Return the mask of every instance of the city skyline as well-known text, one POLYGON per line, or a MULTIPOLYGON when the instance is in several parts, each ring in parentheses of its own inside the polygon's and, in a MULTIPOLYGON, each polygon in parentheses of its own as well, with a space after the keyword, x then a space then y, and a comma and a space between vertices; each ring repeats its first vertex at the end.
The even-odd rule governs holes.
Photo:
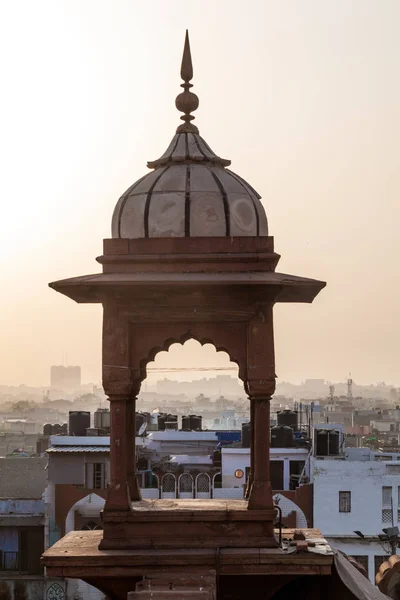
MULTIPOLYGON (((3 384, 45 384, 50 364, 57 364, 66 352, 70 363, 81 365, 85 381, 101 380, 101 306, 74 304, 46 287, 49 281, 100 270, 94 258, 102 253, 102 239, 110 236, 111 215, 117 200, 127 187, 146 172, 145 164, 165 150, 179 121, 173 104, 180 85, 179 68, 184 29, 190 29, 194 67, 194 89, 201 100, 196 122, 215 152, 232 160, 232 168, 246 178, 261 194, 278 254, 282 255, 279 270, 326 280, 328 284, 312 306, 277 306, 275 310, 276 368, 279 381, 301 381, 308 374, 333 381, 342 381, 350 370, 357 382, 385 381, 398 386, 400 284, 393 273, 399 252, 398 153, 400 82, 392 75, 399 70, 399 55, 396 24, 400 15, 400 5, 392 0, 383 4, 373 0, 327 3, 312 1, 280 3, 254 1, 245 16, 241 2, 192 2, 189 8, 180 3, 156 1, 150 7, 134 2, 46 2, 24 3, 24 20, 17 5, 8 4, 0 43, 7 60, 4 75, 5 94, 0 101, 3 117, 2 155, 5 174, 2 183, 4 231, 1 237, 3 292, 0 298, 2 329, 0 348, 3 384), (22 35, 15 38, 14 21, 22 35)), ((174 367, 209 366, 213 355, 194 345, 191 352, 161 357, 165 368, 175 359, 174 367)))

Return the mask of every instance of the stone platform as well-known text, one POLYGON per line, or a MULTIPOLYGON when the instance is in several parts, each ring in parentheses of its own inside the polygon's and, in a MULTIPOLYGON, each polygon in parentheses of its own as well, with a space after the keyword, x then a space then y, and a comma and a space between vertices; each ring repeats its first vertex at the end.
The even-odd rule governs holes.
MULTIPOLYGON (((150 549, 122 550, 103 550, 99 548, 103 537, 103 531, 74 531, 69 533, 45 552, 42 559, 48 576, 90 578, 98 576, 111 577, 143 576, 161 568, 186 567, 208 569, 217 569, 219 574, 224 575, 253 574, 330 575, 333 562, 333 553, 319 531, 315 529, 301 530, 306 540, 293 545, 289 551, 283 548, 264 548, 244 547, 240 548, 150 549)), ((285 530, 285 539, 294 535, 294 530, 285 530)))
MULTIPOLYGON (((318 530, 284 530, 284 547, 249 547, 247 535, 242 534, 242 547, 189 547, 189 538, 186 548, 147 548, 102 550, 103 531, 75 531, 68 534, 44 553, 42 560, 49 577, 80 578, 101 590, 112 600, 126 600, 127 593, 137 590, 143 581, 150 582, 152 598, 164 598, 166 594, 159 596, 154 592, 161 587, 165 589, 208 590, 210 600, 247 597, 248 585, 252 586, 254 598, 272 598, 274 592, 287 583, 302 577, 317 576, 314 581, 320 581, 320 577, 331 579, 334 558, 333 552, 318 530), (261 595, 256 594, 257 585, 261 595), (270 593, 266 597, 266 587, 270 593)), ((194 546, 197 541, 192 539, 194 546)))
POLYGON ((100 549, 145 548, 206 548, 254 547, 258 548, 277 547, 278 543, 274 535, 273 526, 276 516, 275 510, 248 510, 248 503, 243 500, 209 500, 189 499, 165 500, 144 500, 132 503, 132 511, 104 511, 103 520, 104 536, 100 544, 100 549))

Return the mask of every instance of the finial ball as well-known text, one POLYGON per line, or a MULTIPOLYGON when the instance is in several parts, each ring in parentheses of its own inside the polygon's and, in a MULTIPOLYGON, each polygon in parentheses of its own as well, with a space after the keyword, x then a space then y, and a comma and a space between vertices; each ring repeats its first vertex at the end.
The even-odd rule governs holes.
POLYGON ((181 93, 176 97, 175 104, 177 109, 183 113, 188 114, 194 111, 198 108, 199 104, 199 99, 197 95, 192 92, 186 90, 181 93))

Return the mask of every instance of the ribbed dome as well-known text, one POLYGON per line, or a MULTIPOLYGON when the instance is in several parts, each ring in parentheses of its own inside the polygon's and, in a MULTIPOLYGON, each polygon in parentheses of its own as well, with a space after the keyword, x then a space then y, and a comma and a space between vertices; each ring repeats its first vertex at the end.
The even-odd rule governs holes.
POLYGON ((212 236, 268 236, 267 218, 259 196, 255 190, 239 176, 223 166, 231 164, 227 160, 217 157, 202 138, 197 133, 182 133, 176 135, 166 153, 159 159, 148 164, 155 169, 131 186, 119 200, 114 211, 112 222, 112 237, 116 238, 212 236))
POLYGON ((182 86, 186 90, 178 96, 176 102, 177 108, 186 114, 180 118, 185 122, 178 129, 167 150, 158 160, 147 163, 153 171, 137 181, 121 196, 115 208, 112 220, 112 238, 174 237, 249 236, 268 236, 267 218, 258 193, 243 179, 228 169, 230 161, 217 156, 199 134, 197 129, 191 122, 194 118, 190 113, 198 107, 198 97, 189 90, 192 71, 189 42, 187 36, 182 64, 181 75, 185 82, 182 86))

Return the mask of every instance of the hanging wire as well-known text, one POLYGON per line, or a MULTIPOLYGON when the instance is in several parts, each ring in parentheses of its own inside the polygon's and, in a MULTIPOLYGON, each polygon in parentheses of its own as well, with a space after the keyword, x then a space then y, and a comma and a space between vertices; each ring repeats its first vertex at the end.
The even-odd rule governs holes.
POLYGON ((210 371, 208 372, 217 371, 237 371, 239 367, 201 367, 195 368, 197 367, 186 367, 178 368, 180 367, 172 368, 174 367, 168 368, 155 368, 147 367, 147 372, 158 373, 163 373, 184 372, 182 371, 188 372, 193 371, 191 372, 210 371))

